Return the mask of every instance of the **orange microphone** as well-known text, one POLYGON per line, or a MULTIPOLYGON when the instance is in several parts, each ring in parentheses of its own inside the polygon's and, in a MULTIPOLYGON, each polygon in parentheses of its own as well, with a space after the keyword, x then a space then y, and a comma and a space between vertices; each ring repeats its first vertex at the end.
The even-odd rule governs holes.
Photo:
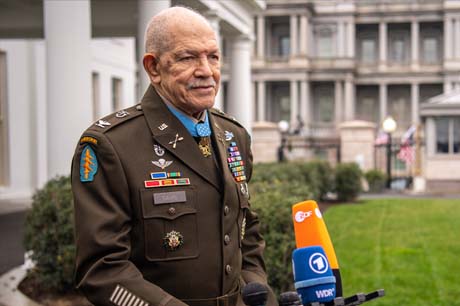
POLYGON ((330 266, 334 275, 336 278, 336 296, 342 296, 342 290, 341 279, 338 261, 335 253, 334 248, 321 213, 316 202, 312 200, 302 202, 292 205, 292 213, 294 228, 296 243, 296 248, 301 248, 313 246, 321 246, 324 250, 330 266))

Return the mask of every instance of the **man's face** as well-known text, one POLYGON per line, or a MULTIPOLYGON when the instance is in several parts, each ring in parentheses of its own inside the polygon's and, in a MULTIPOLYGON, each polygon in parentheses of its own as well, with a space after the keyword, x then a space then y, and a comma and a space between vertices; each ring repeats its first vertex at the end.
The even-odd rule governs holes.
POLYGON ((154 82, 162 95, 177 107, 191 115, 195 115, 213 106, 215 97, 219 88, 220 76, 220 54, 215 36, 211 29, 206 25, 200 23, 193 27, 186 28, 180 25, 174 26, 171 34, 170 49, 159 56, 157 70, 159 77, 154 78, 154 82))

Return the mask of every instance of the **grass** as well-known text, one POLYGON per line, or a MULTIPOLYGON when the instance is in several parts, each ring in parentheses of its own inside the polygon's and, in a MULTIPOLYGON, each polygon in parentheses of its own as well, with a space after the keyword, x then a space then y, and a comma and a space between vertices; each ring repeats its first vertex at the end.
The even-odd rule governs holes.
POLYGON ((325 220, 332 238, 339 262, 345 297, 360 292, 368 292, 381 288, 385 289, 386 296, 374 301, 369 305, 430 306, 451 306, 460 305, 460 200, 400 199, 365 200, 357 204, 347 204, 330 208, 325 215, 325 220))

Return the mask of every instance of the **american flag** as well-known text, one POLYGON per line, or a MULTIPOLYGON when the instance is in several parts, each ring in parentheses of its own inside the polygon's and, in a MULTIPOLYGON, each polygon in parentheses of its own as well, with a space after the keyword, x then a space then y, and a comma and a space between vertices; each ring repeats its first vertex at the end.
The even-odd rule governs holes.
POLYGON ((375 140, 375 145, 383 145, 388 143, 389 139, 388 134, 384 132, 380 131, 382 132, 379 132, 376 139, 375 140))
POLYGON ((399 153, 397 154, 397 158, 403 161, 407 164, 411 164, 415 159, 415 149, 411 144, 413 141, 413 137, 415 133, 416 129, 416 125, 412 125, 404 134, 401 139, 401 147, 399 153))
POLYGON ((401 146, 400 150, 397 155, 397 158, 403 161, 407 164, 411 164, 415 159, 415 152, 414 148, 410 145, 408 144, 406 144, 401 146))

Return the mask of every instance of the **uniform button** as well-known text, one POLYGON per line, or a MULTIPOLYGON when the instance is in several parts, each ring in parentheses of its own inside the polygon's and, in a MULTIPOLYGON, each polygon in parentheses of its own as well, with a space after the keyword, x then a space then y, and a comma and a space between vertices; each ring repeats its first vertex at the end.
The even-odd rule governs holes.
POLYGON ((225 205, 224 210, 224 215, 228 215, 229 211, 229 206, 225 205))
POLYGON ((229 235, 225 235, 224 238, 224 242, 227 246, 230 242, 230 236, 229 235))
POLYGON ((232 271, 232 267, 230 265, 226 265, 225 270, 227 274, 230 274, 232 271))
POLYGON ((168 213, 171 215, 175 215, 176 213, 176 209, 174 207, 170 207, 168 210, 168 213))

